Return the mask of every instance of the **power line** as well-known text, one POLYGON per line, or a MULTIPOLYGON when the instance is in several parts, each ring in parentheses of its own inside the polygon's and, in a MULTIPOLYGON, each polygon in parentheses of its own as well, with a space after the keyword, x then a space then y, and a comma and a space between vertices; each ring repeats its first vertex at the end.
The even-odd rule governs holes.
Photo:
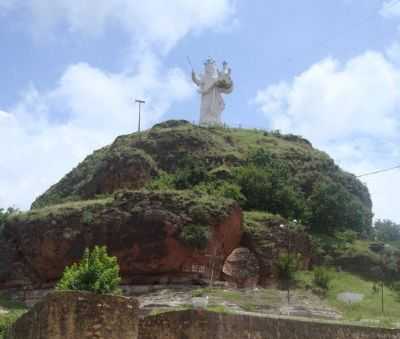
POLYGON ((397 169, 400 169, 400 165, 393 167, 380 170, 379 170, 372 172, 367 173, 357 176, 357 178, 358 178, 374 175, 390 171, 397 169))

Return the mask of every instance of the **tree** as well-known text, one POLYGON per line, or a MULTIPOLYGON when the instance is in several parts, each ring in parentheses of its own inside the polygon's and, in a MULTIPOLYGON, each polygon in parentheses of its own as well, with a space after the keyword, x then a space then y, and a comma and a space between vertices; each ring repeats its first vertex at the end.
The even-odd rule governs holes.
POLYGON ((287 218, 294 219, 302 219, 304 208, 304 197, 298 186, 293 181, 288 168, 284 161, 275 158, 269 153, 262 149, 259 149, 248 158, 248 163, 241 167, 237 168, 234 174, 236 184, 240 186, 241 192, 245 197, 246 201, 244 205, 245 209, 254 209, 267 211, 275 214, 279 214, 287 218))
POLYGON ((278 271, 278 278, 282 281, 286 282, 290 282, 294 281, 295 275, 299 267, 300 261, 300 259, 299 254, 293 254, 290 253, 286 254, 282 254, 280 255, 276 264, 278 271))
POLYGON ((393 221, 386 219, 380 220, 380 219, 375 222, 375 232, 377 239, 384 242, 388 242, 399 241, 400 239, 400 225, 393 222, 393 221))
POLYGON ((6 209, 2 208, 0 208, 0 232, 1 232, 6 222, 10 215, 11 215, 18 212, 19 210, 15 208, 11 207, 10 207, 6 209))
POLYGON ((292 283, 295 281, 295 274, 299 268, 301 258, 301 254, 293 254, 290 252, 290 248, 288 248, 288 253, 280 255, 276 264, 278 276, 279 280, 286 285, 287 293, 287 297, 288 305, 290 302, 290 291, 292 283))
POLYGON ((318 233, 328 233, 332 234, 337 231, 348 230, 353 230, 357 232, 368 231, 371 229, 371 223, 372 215, 366 208, 358 198, 346 190, 342 185, 331 180, 324 179, 316 183, 312 193, 307 201, 308 214, 305 221, 310 225, 312 230, 318 233))
POLYGON ((95 246, 93 250, 86 249, 81 261, 65 268, 63 275, 56 287, 57 290, 75 290, 88 291, 100 294, 117 293, 118 291, 118 286, 121 281, 119 273, 119 266, 116 257, 109 256, 105 246, 95 246))

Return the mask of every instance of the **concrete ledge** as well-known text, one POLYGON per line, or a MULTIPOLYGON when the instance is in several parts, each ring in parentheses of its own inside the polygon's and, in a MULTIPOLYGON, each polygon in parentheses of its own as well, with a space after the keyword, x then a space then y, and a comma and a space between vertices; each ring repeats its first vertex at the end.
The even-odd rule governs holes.
POLYGON ((204 311, 196 311, 191 310, 167 313, 147 317, 140 322, 139 331, 139 339, 207 339, 211 338, 216 339, 243 339, 247 338, 256 339, 400 339, 400 330, 391 330, 370 328, 329 323, 321 323, 288 319, 272 318, 243 315, 223 314, 204 311))
POLYGON ((82 292, 57 292, 48 295, 44 300, 38 303, 27 313, 17 320, 9 332, 7 339, 82 339, 87 338, 110 339, 119 339, 123 338, 136 339, 138 334, 138 302, 133 299, 123 297, 108 295, 100 295, 82 292))

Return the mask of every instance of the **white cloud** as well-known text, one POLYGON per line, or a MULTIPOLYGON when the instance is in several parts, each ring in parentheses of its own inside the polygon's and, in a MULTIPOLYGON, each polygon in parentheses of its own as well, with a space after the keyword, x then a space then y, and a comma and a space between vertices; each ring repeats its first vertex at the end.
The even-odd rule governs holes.
MULTIPOLYGON (((296 77, 292 81, 271 85, 257 93, 255 102, 265 114, 272 128, 302 135, 311 140, 316 146, 329 152, 344 168, 357 174, 395 165, 400 163, 400 155, 398 149, 400 138, 400 67, 394 62, 399 58, 398 49, 394 44, 388 51, 386 56, 381 53, 369 51, 348 61, 345 65, 331 58, 323 60, 296 77)), ((400 171, 375 177, 367 177, 363 180, 369 185, 374 204, 374 210, 378 217, 388 217, 400 221, 400 213, 393 198, 400 189, 400 171)))
POLYGON ((66 68, 57 85, 46 91, 38 91, 33 84, 29 86, 19 102, 5 112, 0 110, 0 151, 2 155, 0 162, 0 206, 16 205, 26 209, 36 196, 44 191, 92 151, 111 142, 116 136, 137 130, 137 108, 134 103, 135 98, 147 99, 142 123, 147 127, 161 118, 173 104, 191 96, 194 90, 181 70, 177 68, 165 69, 161 58, 182 39, 189 34, 211 29, 219 30, 230 25, 230 19, 234 20, 234 0, 173 0, 169 1, 157 0, 56 0, 0 0, 0 10, 11 10, 18 6, 20 13, 28 14, 32 19, 31 30, 35 36, 44 33, 53 33, 56 38, 65 33, 65 29, 79 37, 97 37, 109 30, 128 37, 126 49, 132 54, 129 58, 130 67, 114 73, 93 67, 86 63, 75 63, 66 68))
POLYGON ((168 1, 160 0, 87 0, 83 1, 77 0, 13 0, 14 4, 21 3, 32 14, 33 22, 33 32, 37 34, 44 31, 50 31, 60 25, 66 26, 70 32, 96 36, 101 34, 110 27, 118 27, 130 35, 132 40, 140 43, 146 47, 150 44, 160 47, 165 51, 169 49, 190 32, 221 27, 231 19, 235 11, 235 5, 234 0, 172 0, 168 1))
POLYGON ((387 61, 383 55, 375 52, 368 52, 342 65, 334 59, 326 59, 314 65, 305 72, 294 79, 292 83, 284 83, 270 86, 257 94, 256 102, 269 117, 273 128, 279 128, 287 130, 295 130, 300 133, 309 136, 314 140, 325 141, 365 134, 376 137, 384 136, 394 136, 398 131, 397 111, 400 107, 400 71, 387 61), (329 135, 325 134, 329 129, 329 135), (316 124, 319 128, 315 129, 316 124))
POLYGON ((0 206, 16 205, 26 209, 34 198, 48 188, 93 150, 110 143, 116 136, 137 130, 137 108, 132 100, 136 97, 143 97, 145 93, 147 101, 143 116, 143 123, 146 128, 157 121, 169 108, 172 103, 186 99, 192 94, 192 88, 180 69, 172 69, 165 71, 150 58, 145 61, 146 65, 141 65, 137 74, 119 74, 107 73, 83 63, 70 66, 62 76, 56 88, 46 92, 40 93, 32 86, 27 90, 19 103, 9 112, 0 111, 0 152, 2 156, 0 160, 0 206))
POLYGON ((400 2, 399 4, 398 0, 387 0, 389 1, 384 1, 384 2, 380 11, 380 13, 383 17, 388 18, 400 17, 400 2))

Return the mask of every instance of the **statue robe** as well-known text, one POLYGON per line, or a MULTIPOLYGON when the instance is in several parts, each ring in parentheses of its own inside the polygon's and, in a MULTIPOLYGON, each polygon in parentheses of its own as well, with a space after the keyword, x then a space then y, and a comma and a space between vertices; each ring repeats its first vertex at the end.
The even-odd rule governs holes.
MULTIPOLYGON (((213 125, 221 125, 222 123, 221 117, 222 113, 225 108, 225 104, 221 93, 228 93, 232 92, 232 85, 228 88, 221 88, 218 84, 221 78, 217 76, 203 75, 198 78, 194 73, 193 78, 194 83, 199 86, 199 92, 201 95, 200 120, 200 125, 204 125, 208 126, 213 125)), ((231 82, 230 77, 229 80, 231 82)))

